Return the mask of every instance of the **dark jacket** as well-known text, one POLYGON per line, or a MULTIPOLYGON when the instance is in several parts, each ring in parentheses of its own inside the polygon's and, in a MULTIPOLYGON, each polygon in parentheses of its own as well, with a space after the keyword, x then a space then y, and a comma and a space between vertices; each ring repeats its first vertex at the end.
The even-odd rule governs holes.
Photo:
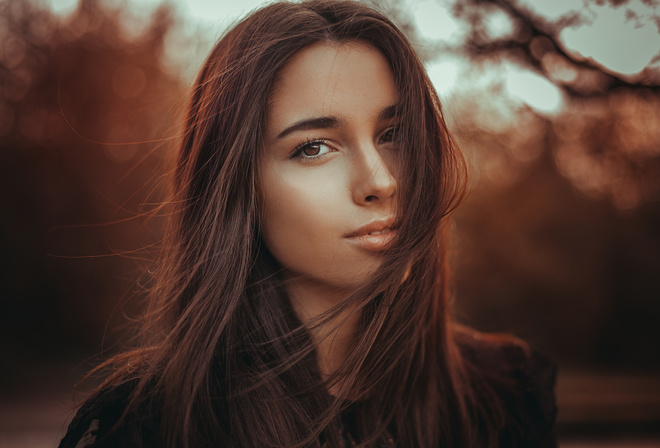
MULTIPOLYGON (((510 338, 496 339, 468 330, 458 333, 457 342, 469 367, 476 371, 482 372, 484 381, 505 409, 506 423, 500 432, 499 443, 500 448, 553 448, 557 446, 554 430, 556 411, 554 389, 556 370, 554 363, 537 352, 529 349, 525 344, 510 338)), ((113 431, 115 425, 122 415, 133 385, 130 381, 123 384, 103 391, 83 404, 70 424, 67 432, 58 448, 98 448, 131 446, 130 440, 139 437, 145 447, 161 446, 162 442, 156 441, 159 418, 156 410, 147 411, 135 417, 141 422, 136 425, 121 425, 113 431), (139 428, 136 435, 135 427, 139 428)), ((349 434, 342 436, 346 448, 353 446, 352 440, 349 434)), ((350 413, 342 416, 343 423, 350 418, 350 413)))

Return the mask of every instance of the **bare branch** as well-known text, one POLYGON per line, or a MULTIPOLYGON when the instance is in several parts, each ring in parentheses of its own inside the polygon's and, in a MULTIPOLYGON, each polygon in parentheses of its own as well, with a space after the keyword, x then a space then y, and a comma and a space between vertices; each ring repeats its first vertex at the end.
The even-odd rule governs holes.
MULTIPOLYGON (((569 96, 580 98, 599 97, 607 95, 610 91, 621 88, 637 91, 651 91, 660 93, 660 73, 656 70, 647 68, 638 76, 631 78, 612 72, 590 59, 583 58, 567 49, 561 42, 558 35, 564 28, 578 25, 585 20, 577 13, 566 15, 553 22, 545 20, 512 0, 471 0, 462 3, 455 8, 456 15, 465 17, 470 24, 471 30, 467 40, 461 50, 470 57, 477 60, 505 57, 544 76, 559 87, 569 96), (497 7, 506 13, 516 26, 513 34, 503 39, 490 39, 484 31, 482 23, 483 9, 497 7), (546 63, 549 58, 560 61, 579 74, 575 78, 577 82, 558 80, 550 71, 546 63), (596 82, 580 82, 588 79, 596 82)), ((654 60, 660 57, 660 52, 654 60)), ((617 5, 625 2, 618 1, 617 5)))

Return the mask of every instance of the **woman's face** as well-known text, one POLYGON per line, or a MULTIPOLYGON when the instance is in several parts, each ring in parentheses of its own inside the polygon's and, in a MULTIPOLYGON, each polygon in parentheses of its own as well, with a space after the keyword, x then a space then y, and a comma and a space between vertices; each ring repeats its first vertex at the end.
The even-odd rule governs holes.
POLYGON ((263 237, 266 245, 284 269, 287 285, 318 288, 330 292, 349 292, 362 285, 381 264, 383 251, 396 233, 396 171, 397 91, 389 64, 380 52, 368 44, 355 41, 343 44, 319 43, 301 50, 283 67, 270 92, 263 152, 260 168, 260 181, 263 237))

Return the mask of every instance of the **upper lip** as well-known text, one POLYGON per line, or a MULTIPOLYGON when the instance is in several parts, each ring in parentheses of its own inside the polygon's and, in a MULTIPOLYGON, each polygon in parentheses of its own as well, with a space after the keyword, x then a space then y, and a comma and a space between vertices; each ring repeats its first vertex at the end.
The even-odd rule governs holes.
POLYGON ((372 221, 369 223, 346 235, 347 238, 353 237, 357 237, 369 234, 371 232, 375 232, 383 230, 388 228, 394 230, 397 226, 396 219, 392 218, 382 219, 372 221))

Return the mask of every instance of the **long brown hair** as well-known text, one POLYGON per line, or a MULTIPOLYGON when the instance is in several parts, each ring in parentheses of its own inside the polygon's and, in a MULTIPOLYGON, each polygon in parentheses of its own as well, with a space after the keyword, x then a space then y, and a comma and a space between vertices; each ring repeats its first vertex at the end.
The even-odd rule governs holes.
POLYGON ((392 438, 402 447, 464 447, 494 445, 500 410, 478 394, 455 342, 450 318, 446 257, 446 219, 465 193, 465 165, 444 123, 439 100, 411 44, 389 19, 369 7, 352 1, 314 0, 301 3, 275 3, 256 11, 236 25, 216 45, 204 65, 193 88, 173 176, 170 224, 154 276, 154 283, 139 348, 111 361, 116 370, 105 386, 133 379, 136 383, 127 413, 159 408, 161 441, 169 446, 320 446, 322 440, 338 446, 338 415, 350 404, 354 417, 356 438, 365 445, 387 444, 392 438), (402 172, 398 187, 400 227, 395 244, 370 282, 320 319, 328 319, 350 308, 360 313, 360 330, 348 357, 336 374, 322 380, 314 356, 314 344, 290 306, 278 272, 279 268, 259 236, 259 157, 269 93, 279 71, 297 51, 323 40, 338 43, 357 40, 373 46, 388 59, 398 89, 402 172), (335 398, 327 392, 329 384, 342 384, 335 398))

